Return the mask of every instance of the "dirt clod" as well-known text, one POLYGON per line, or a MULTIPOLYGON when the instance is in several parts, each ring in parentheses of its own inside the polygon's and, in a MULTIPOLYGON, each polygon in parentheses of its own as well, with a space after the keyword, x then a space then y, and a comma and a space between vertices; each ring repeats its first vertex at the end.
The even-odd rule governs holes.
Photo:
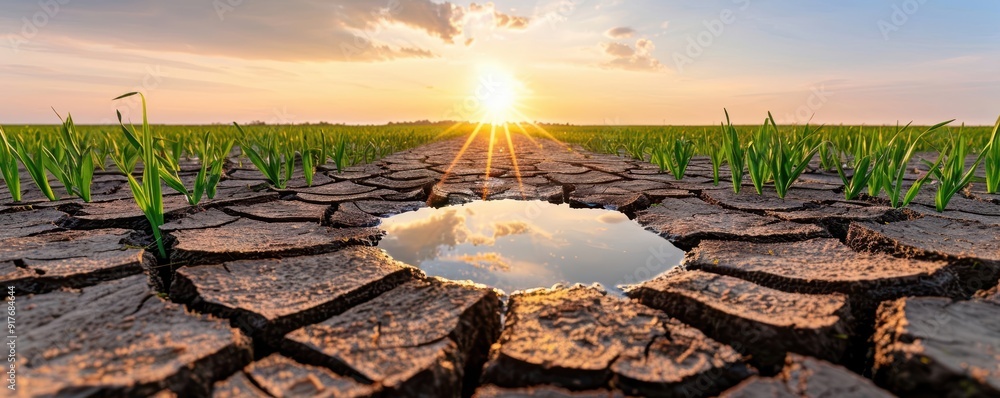
POLYGON ((27 297, 20 300, 24 331, 18 339, 18 353, 23 359, 23 373, 18 373, 19 387, 35 396, 75 395, 98 396, 145 396, 167 389, 189 396, 206 395, 212 382, 245 366, 251 360, 250 341, 224 321, 187 312, 182 306, 162 300, 148 287, 144 276, 135 276, 74 291, 61 291, 27 297))
POLYGON ((804 353, 836 362, 844 357, 854 327, 849 304, 845 296, 837 294, 813 295, 784 292, 764 287, 736 278, 699 271, 673 270, 655 279, 633 287, 627 291, 628 295, 651 307, 660 309, 683 322, 696 327, 712 337, 752 356, 754 363, 766 370, 781 366, 788 351, 804 353))
POLYGON ((545 384, 576 390, 613 388, 627 395, 669 395, 674 394, 707 395, 720 392, 754 373, 735 350, 710 339, 697 330, 668 317, 665 313, 631 302, 609 297, 593 288, 579 286, 571 288, 541 289, 515 294, 510 298, 505 328, 498 344, 494 347, 483 377, 484 382, 508 388, 517 388, 545 384))
POLYGON ((900 395, 909 396, 946 396, 989 397, 1000 395, 1000 306, 980 301, 955 301, 945 298, 922 297, 901 299, 884 303, 879 310, 875 338, 875 379, 879 384, 900 395))

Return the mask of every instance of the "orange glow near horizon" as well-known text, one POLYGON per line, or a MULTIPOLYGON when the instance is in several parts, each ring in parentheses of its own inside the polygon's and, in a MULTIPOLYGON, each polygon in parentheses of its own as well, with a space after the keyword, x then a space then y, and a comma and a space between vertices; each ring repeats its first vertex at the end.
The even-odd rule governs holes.
MULTIPOLYGON (((468 0, 239 2, 239 6, 203 7, 184 2, 99 0, 39 7, 39 2, 9 1, 0 3, 0 22, 9 27, 2 47, 4 96, 0 96, 0 123, 11 125, 59 124, 49 107, 71 114, 79 125, 116 125, 114 96, 139 90, 148 96, 153 123, 193 125, 241 123, 378 125, 418 121, 523 122, 522 113, 541 123, 585 125, 716 125, 724 120, 723 109, 730 109, 735 124, 756 124, 770 111, 780 124, 895 125, 897 121, 928 125, 953 118, 959 124, 991 126, 996 119, 996 69, 1000 56, 994 20, 1000 9, 1000 2, 980 0, 931 5, 919 12, 921 21, 900 26, 881 24, 897 17, 885 2, 818 2, 807 7, 775 2, 728 1, 724 2, 602 1, 597 4, 571 0, 488 2, 468 0), (494 77, 492 95, 470 106, 469 94, 482 77, 494 77), (717 20, 722 13, 742 22, 724 23, 717 20), (185 29, 177 29, 173 21, 184 21, 185 29), (714 26, 725 26, 724 38, 714 26)), ((122 109, 125 118, 140 119, 138 107, 122 109)))

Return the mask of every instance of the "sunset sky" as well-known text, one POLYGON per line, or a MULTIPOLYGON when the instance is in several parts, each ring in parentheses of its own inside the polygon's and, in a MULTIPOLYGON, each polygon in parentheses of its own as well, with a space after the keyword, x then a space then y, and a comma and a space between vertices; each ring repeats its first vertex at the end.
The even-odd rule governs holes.
POLYGON ((931 123, 954 118, 970 124, 991 124, 1000 112, 1000 2, 993 0, 943 1, 923 0, 876 1, 652 0, 519 0, 485 3, 402 0, 269 1, 255 0, 67 0, 9 1, 0 2, 0 101, 0 124, 58 123, 50 107, 72 114, 81 123, 111 123, 116 105, 127 114, 135 105, 110 101, 119 94, 140 89, 148 95, 154 123, 203 123, 260 120, 275 123, 317 122, 380 123, 405 120, 474 118, 485 85, 512 84, 511 96, 523 116, 531 120, 599 125, 654 124, 716 124, 726 107, 740 123, 757 123, 772 110, 779 122, 892 123, 898 120, 931 123))

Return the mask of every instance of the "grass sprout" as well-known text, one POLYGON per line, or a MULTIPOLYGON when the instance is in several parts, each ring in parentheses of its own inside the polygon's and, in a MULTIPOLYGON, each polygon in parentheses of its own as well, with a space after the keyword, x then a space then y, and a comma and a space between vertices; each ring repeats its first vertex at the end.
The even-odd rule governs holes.
POLYGON ((33 146, 30 146, 24 142, 23 138, 13 138, 12 147, 16 156, 25 168, 31 178, 44 196, 51 201, 56 201, 58 198, 53 191, 47 177, 46 168, 46 164, 51 162, 46 158, 44 146, 41 143, 41 133, 34 132, 33 146))
POLYGON ((0 155, 0 168, 6 186, 11 195, 14 202, 21 202, 21 197, 20 176, 19 169, 17 165, 17 156, 16 152, 3 128, 0 127, 0 155))
POLYGON ((991 194, 996 194, 1000 189, 1000 133, 997 132, 1000 130, 1000 119, 999 117, 994 127, 987 145, 983 151, 985 154, 984 161, 987 192, 991 194))
POLYGON ((728 110, 725 110, 726 118, 726 123, 722 125, 722 138, 725 157, 730 169, 733 189, 736 194, 740 193, 745 169, 746 157, 746 152, 742 146, 737 128, 731 122, 728 110))
POLYGON ((874 174, 875 169, 874 165, 876 161, 873 155, 869 154, 854 159, 853 173, 849 177, 841 161, 836 163, 836 168, 839 176, 844 184, 844 195, 846 200, 853 200, 859 197, 862 192, 869 187, 869 182, 874 174))
POLYGON ((694 143, 683 138, 679 138, 669 143, 665 142, 652 146, 650 154, 651 163, 657 164, 661 172, 668 171, 678 180, 683 179, 687 168, 695 152, 694 143))
POLYGON ((822 144, 809 148, 809 140, 813 132, 807 124, 804 131, 804 137, 793 144, 788 143, 777 131, 777 126, 769 111, 768 118, 772 133, 769 137, 770 144, 767 149, 768 167, 773 180, 778 197, 783 199, 792 185, 801 175, 808 166, 810 161, 823 146, 822 144))
POLYGON ((59 131, 57 144, 43 150, 47 158, 49 171, 62 183, 69 194, 80 197, 86 202, 91 202, 91 187, 95 168, 94 163, 93 146, 85 136, 77 132, 71 115, 67 115, 66 119, 62 121, 59 131))
POLYGON ((975 176, 976 169, 988 152, 982 152, 968 169, 966 166, 966 160, 969 148, 967 139, 960 131, 958 135, 945 150, 941 151, 936 162, 930 165, 930 173, 939 181, 935 198, 935 207, 938 212, 943 212, 954 195, 970 184, 975 176))
MULTIPOLYGON (((263 138, 257 137, 258 138, 249 137, 243 128, 238 124, 234 123, 242 138, 240 145, 241 149, 256 167, 275 188, 282 189, 286 188, 286 184, 292 173, 288 158, 288 153, 282 151, 274 134, 265 134, 263 138)), ((294 163, 294 155, 290 161, 294 163)))
POLYGON ((773 134, 769 121, 765 120, 764 124, 760 127, 749 144, 746 149, 746 163, 749 176, 754 187, 758 195, 763 194, 763 186, 771 177, 770 163, 769 161, 771 156, 769 147, 772 143, 773 134))
POLYGON ((921 188, 933 173, 929 173, 913 182, 904 194, 904 178, 908 170, 909 163, 916 151, 921 140, 928 135, 952 122, 952 121, 943 122, 929 128, 923 133, 915 137, 906 133, 905 128, 898 131, 886 146, 882 161, 876 169, 876 178, 882 183, 882 189, 888 194, 890 204, 895 208, 905 207, 915 198, 921 188))
POLYGON ((166 253, 160 229, 164 222, 164 211, 161 181, 161 158, 156 152, 155 140, 148 121, 146 98, 142 93, 133 92, 120 95, 117 100, 137 95, 141 98, 143 119, 141 130, 136 130, 134 124, 126 127, 122 121, 121 111, 116 112, 121 129, 129 144, 137 153, 137 157, 143 161, 142 181, 138 181, 132 174, 135 166, 135 160, 123 154, 116 154, 112 158, 119 169, 127 178, 134 200, 147 219, 151 227, 160 258, 166 258, 166 253))

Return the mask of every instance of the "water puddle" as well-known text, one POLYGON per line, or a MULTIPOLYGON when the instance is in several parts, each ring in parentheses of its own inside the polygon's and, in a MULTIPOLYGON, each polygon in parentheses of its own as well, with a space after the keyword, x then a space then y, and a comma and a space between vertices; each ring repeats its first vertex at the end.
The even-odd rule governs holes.
POLYGON ((622 295, 617 286, 645 281, 679 264, 684 253, 659 236, 642 228, 639 224, 616 211, 593 209, 573 209, 568 206, 541 202, 504 200, 472 203, 436 209, 426 208, 384 219, 380 227, 388 234, 378 245, 397 260, 419 267, 427 274, 455 280, 470 280, 497 288, 509 293, 518 290, 551 286, 558 283, 601 283, 611 294, 622 295))

